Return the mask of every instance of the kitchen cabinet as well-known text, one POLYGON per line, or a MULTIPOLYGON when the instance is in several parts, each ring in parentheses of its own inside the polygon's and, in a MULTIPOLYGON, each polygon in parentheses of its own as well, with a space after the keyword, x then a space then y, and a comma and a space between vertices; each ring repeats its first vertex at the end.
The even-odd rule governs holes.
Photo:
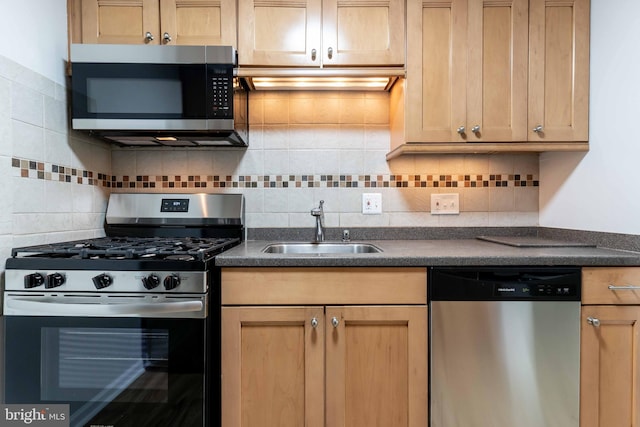
POLYGON ((238 8, 240 19, 238 25, 238 42, 239 62, 240 66, 277 67, 389 66, 404 66, 405 54, 404 43, 405 37, 404 0, 369 1, 365 0, 346 1, 334 0, 309 0, 305 2, 290 0, 269 1, 261 0, 238 0, 238 8))
POLYGON ((529 80, 528 117, 528 141, 534 142, 545 141, 588 141, 589 75, 589 43, 590 11, 589 0, 530 0, 529 80))
POLYGON ((593 267, 583 269, 583 294, 581 346, 581 427, 640 426, 640 345, 640 267, 593 267))
POLYGON ((70 19, 70 38, 73 43, 138 44, 215 45, 236 45, 236 8, 234 0, 135 0, 131 1, 113 0, 69 0, 70 19))
POLYGON ((391 149, 388 159, 401 155, 425 152, 446 153, 513 151, 578 151, 588 149, 588 100, 589 0, 548 1, 542 0, 425 0, 407 3, 407 32, 419 37, 407 37, 407 77, 392 88, 390 113, 391 149))
POLYGON ((427 341, 426 268, 222 268, 222 426, 328 426, 385 425, 417 427, 427 425, 427 341))

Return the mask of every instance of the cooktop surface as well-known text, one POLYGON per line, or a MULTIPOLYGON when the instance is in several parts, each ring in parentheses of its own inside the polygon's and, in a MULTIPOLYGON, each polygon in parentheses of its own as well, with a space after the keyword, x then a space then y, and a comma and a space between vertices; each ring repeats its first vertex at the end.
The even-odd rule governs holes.
POLYGON ((531 236, 477 236, 477 239, 490 242, 516 247, 525 248, 548 247, 596 247, 596 245, 588 243, 558 240, 531 236))

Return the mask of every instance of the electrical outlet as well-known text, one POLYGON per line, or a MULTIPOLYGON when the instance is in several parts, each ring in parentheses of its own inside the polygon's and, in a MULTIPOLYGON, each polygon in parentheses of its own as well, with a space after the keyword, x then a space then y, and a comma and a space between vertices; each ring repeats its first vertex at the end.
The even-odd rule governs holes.
POLYGON ((382 200, 381 193, 362 193, 362 214, 382 214, 382 200))
POLYGON ((455 193, 448 194, 431 194, 431 215, 455 214, 459 214, 459 194, 455 193))

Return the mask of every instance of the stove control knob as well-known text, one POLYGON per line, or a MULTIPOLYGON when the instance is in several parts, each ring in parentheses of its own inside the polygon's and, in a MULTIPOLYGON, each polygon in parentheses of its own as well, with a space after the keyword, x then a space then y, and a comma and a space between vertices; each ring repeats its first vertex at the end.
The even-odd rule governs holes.
POLYGON ((113 281, 112 277, 107 274, 104 273, 99 275, 92 278, 92 280, 96 288, 96 289, 100 289, 105 288, 109 286, 113 283, 113 281))
POLYGON ((64 284, 65 282, 65 276, 60 273, 52 273, 54 274, 47 275, 46 278, 45 288, 49 289, 58 287, 64 284))
POLYGON ((44 276, 40 273, 32 273, 34 274, 29 274, 24 277, 24 287, 28 289, 28 288, 32 288, 40 286, 44 284, 45 280, 44 276))
POLYGON ((161 280, 159 276, 155 274, 150 274, 150 275, 142 279, 143 285, 146 289, 150 290, 155 288, 160 285, 161 280))
POLYGON ((180 285, 181 281, 180 277, 174 274, 171 274, 164 279, 164 286, 166 290, 170 290, 174 289, 180 285))

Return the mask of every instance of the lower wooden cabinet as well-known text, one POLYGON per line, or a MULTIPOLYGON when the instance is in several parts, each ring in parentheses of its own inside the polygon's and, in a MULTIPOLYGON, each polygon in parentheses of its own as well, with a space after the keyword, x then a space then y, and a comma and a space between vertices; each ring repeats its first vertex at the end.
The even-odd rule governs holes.
MULTIPOLYGON (((422 283, 424 295, 417 298, 415 305, 296 305, 292 306, 252 305, 235 306, 225 305, 223 272, 222 344, 222 424, 226 427, 285 427, 364 426, 423 427, 427 425, 428 397, 428 376, 426 282, 426 268, 407 280, 422 283)), ((369 273, 349 275, 345 270, 344 286, 366 286, 369 273)), ((254 294, 257 301, 269 293, 268 283, 255 283, 262 291, 254 294)), ((404 288, 401 283, 389 282, 388 293, 396 293, 404 288)), ((282 269, 280 274, 271 278, 276 282, 287 282, 287 269, 282 269)), ((322 285, 315 282, 317 296, 322 299, 322 285)), ((346 298, 357 304, 357 294, 346 298)), ((324 278, 332 275, 315 270, 324 278)), ((363 298, 367 298, 363 288, 363 298)))
POLYGON ((583 268, 583 296, 581 346, 581 427, 611 427, 615 426, 640 427, 640 268, 594 268, 583 268))

